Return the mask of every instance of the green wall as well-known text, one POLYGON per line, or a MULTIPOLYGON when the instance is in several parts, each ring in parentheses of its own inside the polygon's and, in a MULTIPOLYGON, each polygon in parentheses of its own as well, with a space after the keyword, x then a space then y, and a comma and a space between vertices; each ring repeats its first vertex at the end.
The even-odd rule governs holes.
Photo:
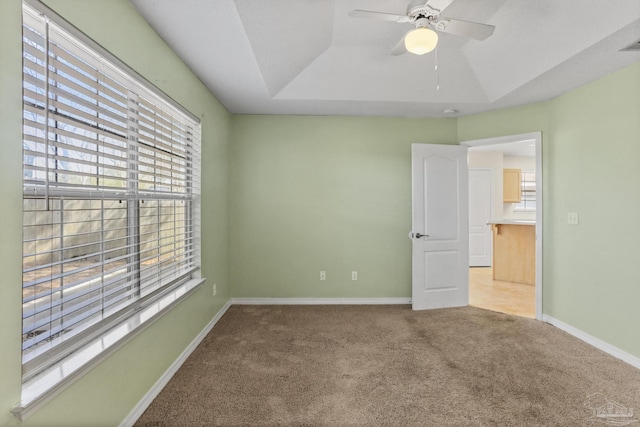
MULTIPOLYGON (((49 6, 202 119, 203 155, 202 217, 202 254, 203 276, 209 278, 202 288, 38 411, 23 424, 27 426, 115 426, 121 422, 170 365, 222 307, 230 295, 228 267, 228 148, 230 115, 155 33, 126 0, 46 0, 49 6), (212 297, 212 283, 217 283, 218 297, 212 297)), ((22 177, 21 126, 22 107, 21 94, 21 0, 1 0, 0 7, 0 132, 3 154, 0 158, 0 197, 4 203, 2 214, 3 231, 0 249, 0 270, 3 274, 0 289, 0 340, 3 344, 0 354, 0 425, 17 425, 18 421, 8 411, 20 400, 21 294, 21 181, 22 177)))
POLYGON ((638 221, 640 204, 640 63, 632 66, 584 86, 548 102, 457 119, 459 141, 538 131, 543 133, 544 240, 543 251, 543 309, 544 313, 640 358, 640 342, 637 327, 640 322, 638 274, 637 262, 640 258, 640 225, 638 221), (580 217, 580 225, 567 225, 567 212, 577 212, 580 217))
MULTIPOLYGON (((511 135, 534 132, 542 132, 544 140, 547 135, 549 118, 548 115, 548 103, 538 103, 529 105, 486 113, 462 117, 457 120, 458 142, 511 135)), ((546 146, 547 142, 543 140, 543 148, 546 146)))
POLYGON ((335 298, 374 297, 411 297, 411 244, 407 236, 411 228, 410 144, 415 143, 456 143, 456 123, 454 119, 419 119, 340 117, 260 116, 233 116, 231 154, 231 276, 234 297, 331 297, 335 298), (327 272, 327 281, 318 280, 321 269, 327 272), (351 281, 352 270, 358 271, 358 281, 351 281))
POLYGON ((545 288, 544 305, 546 313, 640 358, 640 276, 638 265, 640 258, 640 101, 640 63, 553 100, 550 106, 550 130, 552 142, 548 148, 548 172, 551 187, 547 200, 548 208, 546 218, 549 226, 545 235, 545 288), (567 212, 579 212, 580 225, 567 225, 567 212))
POLYGON ((634 260, 640 259, 637 213, 640 207, 640 123, 640 65, 636 64, 550 101, 449 120, 345 117, 241 116, 232 117, 231 180, 231 275, 233 297, 410 297, 410 241, 405 237, 410 228, 410 142, 447 143, 540 131, 543 137, 544 242, 543 312, 640 358, 640 341, 631 326, 640 324, 640 312, 636 307, 640 297, 634 260), (567 212, 579 212, 580 225, 567 225, 567 212), (350 281, 350 271, 359 270, 359 281, 350 281), (327 282, 319 281, 319 270, 327 271, 327 282))

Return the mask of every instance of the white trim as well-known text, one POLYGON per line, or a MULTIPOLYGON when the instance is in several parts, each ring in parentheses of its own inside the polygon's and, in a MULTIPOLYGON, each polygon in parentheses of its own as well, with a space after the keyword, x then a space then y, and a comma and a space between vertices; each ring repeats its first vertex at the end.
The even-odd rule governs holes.
POLYGON ((411 304, 411 298, 232 298, 231 303, 235 305, 394 305, 411 304))
POLYGON ((621 360, 636 368, 640 369, 640 357, 635 356, 599 339, 588 334, 566 323, 546 314, 544 314, 542 320, 585 342, 586 343, 607 353, 612 356, 621 360))
POLYGON ((462 141, 460 145, 470 146, 468 147, 476 146, 493 145, 505 143, 509 143, 518 141, 535 140, 541 136, 541 132, 532 132, 529 133, 509 135, 498 137, 493 137, 482 139, 462 141))
POLYGON ((543 168, 542 145, 542 132, 533 132, 529 133, 475 140, 463 141, 459 144, 470 147, 500 144, 518 141, 531 140, 535 141, 536 159, 536 242, 536 274, 535 283, 536 305, 535 309, 537 320, 543 320, 543 300, 542 296, 543 292, 543 208, 543 168))
POLYGON ((213 318, 197 336, 192 341, 149 390, 135 406, 132 410, 122 422, 119 427, 129 427, 134 425, 148 407, 167 384, 180 368, 190 355, 197 347, 231 306, 231 300, 229 300, 217 313, 213 318))
POLYGON ((11 413, 22 422, 76 381, 159 319, 171 311, 171 308, 183 301, 201 287, 206 279, 202 278, 191 280, 136 313, 124 322, 82 348, 75 353, 34 377, 22 385, 21 401, 11 409, 11 413))

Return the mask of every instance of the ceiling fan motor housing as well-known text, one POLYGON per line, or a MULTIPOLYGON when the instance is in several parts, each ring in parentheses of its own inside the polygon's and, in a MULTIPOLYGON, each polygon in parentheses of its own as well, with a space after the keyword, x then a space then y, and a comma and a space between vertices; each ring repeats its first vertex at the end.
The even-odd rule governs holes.
POLYGON ((421 26, 425 26, 436 21, 439 17, 440 11, 432 8, 428 5, 424 3, 424 0, 415 0, 408 5, 407 11, 407 15, 411 21, 416 27, 421 26))

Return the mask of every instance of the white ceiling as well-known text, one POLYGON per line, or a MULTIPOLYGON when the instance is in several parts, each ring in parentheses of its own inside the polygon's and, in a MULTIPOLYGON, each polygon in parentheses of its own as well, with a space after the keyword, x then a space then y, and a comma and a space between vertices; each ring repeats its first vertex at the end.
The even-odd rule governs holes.
POLYGON ((455 0, 441 16, 496 25, 495 33, 483 42, 441 33, 437 53, 439 73, 434 70, 436 54, 391 56, 389 52, 412 25, 392 22, 350 18, 347 13, 354 8, 404 14, 409 0, 130 0, 132 4, 231 113, 442 117, 444 109, 455 109, 454 117, 550 99, 640 60, 640 51, 619 51, 640 39, 640 0, 455 0))

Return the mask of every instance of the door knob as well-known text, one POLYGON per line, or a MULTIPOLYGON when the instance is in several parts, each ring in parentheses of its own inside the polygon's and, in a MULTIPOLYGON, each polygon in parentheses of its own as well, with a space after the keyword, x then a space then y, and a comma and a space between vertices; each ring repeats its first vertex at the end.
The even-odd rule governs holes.
POLYGON ((428 235, 419 233, 416 233, 415 236, 417 238, 425 237, 429 237, 428 235))

